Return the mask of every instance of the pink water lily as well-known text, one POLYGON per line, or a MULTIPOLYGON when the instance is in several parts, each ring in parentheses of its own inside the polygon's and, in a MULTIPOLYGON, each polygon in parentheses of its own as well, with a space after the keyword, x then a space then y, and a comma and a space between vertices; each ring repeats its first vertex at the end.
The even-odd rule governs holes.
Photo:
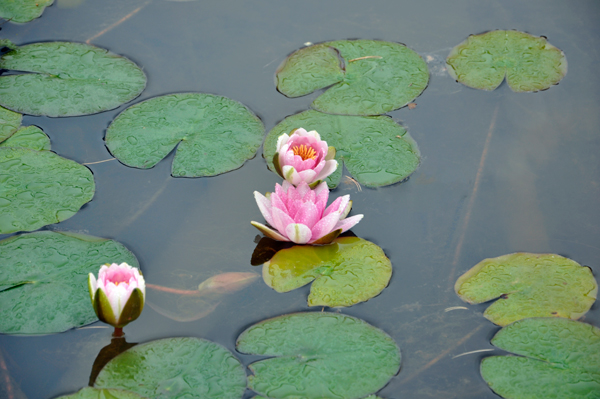
POLYGON ((142 311, 144 305, 145 293, 145 282, 140 270, 125 263, 118 264, 114 263, 110 265, 104 265, 100 268, 97 281, 92 273, 89 274, 88 283, 91 301, 95 311, 99 319, 117 328, 121 328, 130 322, 138 318, 142 311))
POLYGON ((313 187, 335 171, 338 165, 335 159, 335 151, 334 147, 328 147, 327 142, 321 139, 319 134, 315 131, 307 132, 304 128, 294 129, 291 135, 283 134, 278 138, 277 147, 277 151, 273 158, 273 162, 277 173, 287 181, 297 187, 301 182, 305 182, 313 187))
POLYGON ((329 191, 325 182, 320 183, 313 191, 306 182, 301 182, 296 188, 286 180, 282 185, 276 184, 275 192, 266 197, 256 191, 254 193, 257 204, 266 221, 274 229, 254 221, 250 222, 267 236, 279 241, 291 241, 298 244, 324 244, 329 243, 342 233, 350 229, 362 219, 364 215, 358 215, 346 218, 351 208, 351 202, 348 195, 336 198, 327 208, 329 191))

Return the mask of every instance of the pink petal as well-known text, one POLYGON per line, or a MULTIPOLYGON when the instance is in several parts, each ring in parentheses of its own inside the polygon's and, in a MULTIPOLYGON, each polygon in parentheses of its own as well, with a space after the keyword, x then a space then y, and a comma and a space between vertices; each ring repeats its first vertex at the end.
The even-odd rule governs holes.
POLYGON ((297 185, 296 190, 298 194, 300 199, 304 200, 305 195, 311 192, 312 191, 306 182, 302 182, 297 185))
POLYGON ((290 165, 286 165, 282 167, 282 172, 285 179, 287 181, 294 185, 298 185, 302 180, 302 179, 295 167, 290 165))
POLYGON ((326 216, 334 212, 338 212, 341 215, 344 210, 345 210, 347 205, 349 201, 349 195, 344 195, 344 196, 336 198, 336 200, 329 205, 325 211, 324 210, 323 216, 326 216))
POLYGON ((323 218, 319 221, 313 226, 312 231, 311 241, 316 240, 329 233, 334 229, 334 227, 339 220, 339 213, 335 212, 323 218))
POLYGON ((309 184, 313 182, 316 175, 316 172, 313 170, 310 169, 306 170, 299 172, 299 176, 301 180, 301 181, 305 182, 309 184))
POLYGON ((323 168, 318 174, 315 180, 323 180, 328 176, 332 174, 337 168, 338 166, 338 162, 334 159, 325 162, 325 166, 323 168))
POLYGON ((260 223, 251 220, 251 224, 258 229, 266 236, 279 241, 289 241, 289 239, 278 232, 260 223))
POLYGON ((313 202, 304 202, 294 217, 294 222, 305 225, 310 229, 315 225, 320 218, 320 215, 316 206, 313 202))
MULTIPOLYGON (((284 212, 287 213, 289 212, 288 205, 283 200, 280 196, 275 193, 272 193, 270 197, 271 203, 271 219, 272 221, 273 214, 273 210, 275 209, 279 209, 284 212)), ((273 223, 268 221, 268 223, 274 226, 274 224, 273 223)))
POLYGON ((342 233, 350 229, 355 225, 362 219, 364 215, 360 214, 361 215, 356 215, 345 219, 339 220, 335 227, 332 229, 342 229, 342 233))
POLYGON ((289 224, 286 228, 286 234, 292 242, 299 244, 304 244, 308 242, 311 238, 311 230, 306 226, 302 224, 297 224, 289 224))
POLYGON ((276 148, 277 148, 277 152, 281 153, 281 150, 282 146, 286 144, 290 138, 288 134, 284 133, 278 137, 276 148))
POLYGON ((309 158, 305 160, 301 160, 301 162, 297 165, 299 171, 309 170, 314 168, 317 161, 318 160, 311 158, 309 158))
POLYGON ((288 214, 277 208, 273 208, 273 220, 274 224, 273 225, 281 234, 285 234, 287 225, 295 223, 294 221, 288 214))
POLYGON ((255 191, 254 196, 260 211, 263 216, 268 224, 273 225, 272 212, 272 204, 270 200, 257 191, 255 191))

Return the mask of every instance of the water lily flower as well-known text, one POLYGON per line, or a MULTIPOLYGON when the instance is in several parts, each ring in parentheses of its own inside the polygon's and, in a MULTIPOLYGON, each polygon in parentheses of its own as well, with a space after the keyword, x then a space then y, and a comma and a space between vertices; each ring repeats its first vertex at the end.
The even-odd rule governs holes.
POLYGON ((100 268, 97 281, 92 273, 89 274, 88 283, 91 301, 94 309, 97 315, 100 320, 117 328, 121 328, 130 322, 138 318, 142 311, 144 305, 145 295, 145 282, 140 270, 125 263, 118 264, 114 263, 110 265, 104 265, 100 268))
POLYGON ((298 186, 301 182, 305 182, 313 188, 337 169, 338 164, 335 158, 335 147, 327 147, 327 142, 320 139, 320 135, 315 130, 308 132, 302 128, 293 130, 291 135, 283 134, 278 138, 277 147, 277 151, 273 158, 273 162, 277 173, 294 186, 298 186))
POLYGON ((313 191, 306 182, 302 182, 295 188, 290 182, 284 181, 282 185, 276 184, 275 193, 270 193, 267 197, 257 192, 254 193, 257 204, 266 221, 273 229, 255 221, 250 222, 265 235, 276 240, 285 241, 291 241, 298 244, 325 244, 329 243, 342 233, 350 229, 362 219, 364 215, 358 215, 346 218, 351 208, 351 202, 348 195, 336 198, 327 208, 329 190, 326 183, 322 182, 313 191))

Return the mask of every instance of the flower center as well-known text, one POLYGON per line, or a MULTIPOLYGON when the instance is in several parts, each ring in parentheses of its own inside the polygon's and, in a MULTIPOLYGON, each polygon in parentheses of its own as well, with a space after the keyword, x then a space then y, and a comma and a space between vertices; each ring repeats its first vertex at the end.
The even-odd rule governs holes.
POLYGON ((294 155, 298 155, 303 159, 301 160, 314 159, 316 158, 316 151, 311 147, 310 147, 303 144, 301 145, 292 147, 292 152, 293 150, 294 155))

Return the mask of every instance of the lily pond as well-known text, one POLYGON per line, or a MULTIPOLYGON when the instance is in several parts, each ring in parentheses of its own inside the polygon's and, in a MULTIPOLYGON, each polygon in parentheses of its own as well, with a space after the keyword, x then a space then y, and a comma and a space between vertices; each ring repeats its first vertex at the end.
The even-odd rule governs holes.
MULTIPOLYGON (((600 310, 596 302, 600 269, 600 51, 600 4, 596 1, 527 0, 324 1, 66 0, 0 0, 0 285, 0 398, 14 399, 89 398, 137 399, 142 398, 356 398, 600 398, 600 310), (142 270, 145 293, 134 291, 144 311, 115 338, 96 296, 91 302, 87 277, 108 263, 126 263, 142 270)), ((123 318, 140 313, 130 305, 123 318)))

